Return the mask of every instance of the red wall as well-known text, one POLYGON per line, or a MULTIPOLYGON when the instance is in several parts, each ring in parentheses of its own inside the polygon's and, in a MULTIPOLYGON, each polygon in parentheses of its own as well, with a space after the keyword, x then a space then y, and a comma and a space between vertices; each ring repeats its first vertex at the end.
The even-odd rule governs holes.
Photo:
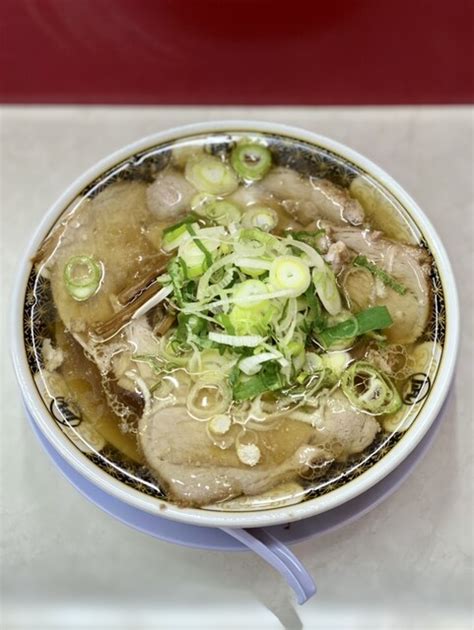
POLYGON ((469 103, 474 101, 473 72, 474 0, 362 0, 356 1, 334 0, 130 0, 1 0, 0 100, 6 103, 136 103, 177 104, 336 104, 469 103))

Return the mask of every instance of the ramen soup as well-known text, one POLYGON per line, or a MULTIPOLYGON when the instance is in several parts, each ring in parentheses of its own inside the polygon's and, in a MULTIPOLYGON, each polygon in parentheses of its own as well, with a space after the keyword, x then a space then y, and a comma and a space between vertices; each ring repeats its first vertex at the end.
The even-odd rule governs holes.
POLYGON ((39 392, 64 432, 87 457, 125 484, 179 505, 223 510, 260 509, 302 501, 329 491, 361 474, 386 454, 407 430, 426 399, 441 356, 443 340, 443 297, 436 266, 417 226, 391 194, 356 165, 320 147, 265 133, 235 133, 190 137, 151 148, 124 161, 90 184, 64 211, 34 257, 25 304, 25 329, 28 358, 39 392))

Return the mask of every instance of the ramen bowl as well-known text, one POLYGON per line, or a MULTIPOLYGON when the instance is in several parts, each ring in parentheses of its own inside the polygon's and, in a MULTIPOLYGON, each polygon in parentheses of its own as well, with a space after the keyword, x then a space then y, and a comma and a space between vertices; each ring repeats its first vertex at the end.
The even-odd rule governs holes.
POLYGON ((13 362, 24 403, 37 428, 59 455, 85 479, 106 493, 142 511, 185 523, 208 527, 257 527, 275 525, 308 518, 339 506, 368 490, 395 469, 415 448, 430 428, 447 396, 454 370, 459 336, 459 311, 454 277, 449 260, 439 237, 428 219, 412 198, 384 171, 366 158, 344 145, 308 131, 277 124, 258 122, 224 121, 180 127, 149 136, 115 152, 98 163, 77 179, 48 211, 32 238, 18 272, 13 307, 13 362), (80 410, 60 396, 52 396, 41 378, 41 340, 48 326, 48 279, 38 276, 32 261, 45 238, 61 216, 85 195, 102 188, 110 181, 127 178, 137 164, 146 164, 159 148, 198 138, 217 138, 233 134, 257 134, 299 147, 304 163, 346 187, 360 200, 367 212, 384 212, 382 224, 393 230, 391 214, 396 211, 402 219, 405 239, 412 240, 426 249, 433 259, 429 280, 434 317, 428 326, 429 355, 404 378, 401 395, 407 411, 379 441, 369 456, 362 453, 340 468, 333 468, 330 477, 304 493, 296 493, 292 484, 286 484, 262 496, 239 498, 205 507, 182 507, 166 499, 165 495, 134 468, 129 469, 108 449, 106 441, 90 422, 84 422, 80 410), (313 156, 309 162, 304 155, 313 156))

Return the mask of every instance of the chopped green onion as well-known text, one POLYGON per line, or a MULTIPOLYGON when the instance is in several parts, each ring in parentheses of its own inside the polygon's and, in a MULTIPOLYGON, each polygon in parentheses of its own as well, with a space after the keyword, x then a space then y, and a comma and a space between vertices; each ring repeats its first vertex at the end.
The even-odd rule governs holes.
POLYGON ((273 249, 280 250, 280 241, 273 235, 267 233, 257 228, 247 228, 241 230, 234 244, 235 252, 242 256, 255 257, 262 256, 273 249))
POLYGON ((207 268, 211 266, 213 261, 212 262, 212 257, 210 253, 201 240, 197 237, 196 232, 193 227, 188 223, 186 227, 190 235, 194 237, 193 240, 196 245, 201 251, 204 254, 207 266, 207 268))
POLYGON ((182 292, 184 301, 186 302, 190 302, 195 301, 196 297, 196 285, 195 281, 191 280, 192 281, 187 281, 183 287, 182 292))
POLYGON ((182 289, 186 279, 187 274, 185 273, 186 265, 180 257, 175 257, 168 263, 167 270, 170 277, 173 290, 173 294, 179 307, 182 307, 184 302, 183 299, 182 289))
POLYGON ((304 321, 309 332, 318 332, 326 327, 326 316, 323 312, 321 302, 315 293, 313 287, 310 285, 304 295, 307 301, 309 308, 309 319, 304 321))
POLYGON ((199 220, 199 218, 194 212, 190 212, 184 219, 164 229, 163 230, 163 236, 173 231, 182 226, 186 226, 186 224, 195 222, 199 220))
POLYGON ((280 372, 278 364, 273 362, 267 362, 263 367, 259 373, 253 376, 237 380, 233 387, 233 397, 235 401, 242 401, 254 398, 260 394, 270 391, 275 391, 280 389, 284 386, 284 382, 280 372))
POLYGON ((210 340, 220 344, 227 345, 235 347, 256 347, 260 345, 264 341, 264 337, 257 335, 244 335, 240 336, 236 335, 231 335, 213 332, 210 332, 208 336, 210 340))
POLYGON ((271 262, 268 261, 261 258, 251 258, 239 257, 235 264, 244 274, 254 277, 257 277, 265 273, 270 270, 271 266, 271 262))
POLYGON ((334 344, 341 340, 352 339, 373 330, 378 330, 386 328, 391 325, 393 321, 388 310, 385 306, 375 306, 367 309, 333 326, 326 328, 318 334, 318 339, 325 348, 329 348, 334 347, 334 344))
POLYGON ((234 326, 233 325, 229 315, 225 313, 219 313, 216 317, 217 322, 222 325, 222 326, 229 335, 236 335, 236 331, 234 326))
POLYGON ((364 310, 356 314, 355 317, 359 326, 359 330, 358 334, 361 335, 373 330, 379 330, 384 329, 392 325, 393 321, 387 306, 375 306, 364 310))
POLYGON ((321 355, 310 351, 306 353, 305 362, 305 370, 310 373, 314 373, 319 372, 324 369, 324 365, 321 355))
POLYGON ((214 200, 209 203, 204 205, 200 211, 203 216, 209 220, 224 226, 227 226, 231 223, 239 222, 241 218, 241 210, 235 203, 224 200, 214 200))
POLYGON ((354 259, 353 264, 355 266, 362 267, 369 270, 373 275, 381 280, 384 284, 388 286, 401 295, 405 294, 407 290, 406 287, 399 283, 389 274, 367 259, 367 257, 359 255, 354 259))
POLYGON ((261 306, 265 300, 265 297, 268 292, 267 285, 258 280, 248 280, 238 284, 233 287, 233 300, 235 304, 243 308, 257 308, 261 306), (246 301, 248 297, 256 297, 261 296, 261 301, 254 302, 250 304, 246 301))
POLYGON ((286 230, 284 235, 305 243, 312 247, 319 252, 319 246, 318 248, 320 238, 326 234, 326 232, 323 228, 315 231, 300 231, 286 230))
POLYGON ((207 284, 207 289, 205 295, 207 299, 211 299, 221 293, 233 282, 235 271, 234 267, 229 267, 225 270, 220 268, 214 275, 216 281, 211 283, 212 284, 207 284))
POLYGON ((228 382, 232 389, 234 388, 234 387, 238 382, 241 376, 241 372, 237 364, 235 364, 230 371, 229 375, 228 376, 228 382))
POLYGON ((333 385, 328 377, 328 371, 325 367, 320 369, 311 371, 304 370, 299 373, 296 378, 298 385, 294 384, 283 392, 294 400, 305 399, 309 391, 312 397, 325 386, 333 385))
POLYGON ((316 340, 327 350, 343 350, 351 348, 356 341, 359 330, 359 326, 357 320, 354 315, 347 311, 343 311, 337 315, 329 317, 327 321, 328 326, 318 333, 316 333, 316 340))
POLYGON ((103 266, 93 258, 84 255, 76 256, 69 259, 64 268, 63 276, 67 292, 77 301, 85 301, 94 295, 99 289, 103 276, 103 266))
POLYGON ((285 242, 287 245, 300 250, 305 253, 309 260, 308 264, 314 267, 312 278, 317 293, 324 307, 331 315, 335 315, 341 311, 342 303, 335 275, 329 266, 315 249, 306 243, 296 240, 288 238, 285 242))
POLYGON ((180 343, 175 337, 175 331, 171 328, 167 333, 159 338, 159 349, 157 354, 162 360, 168 364, 168 367, 173 366, 183 367, 187 366, 194 352, 185 344, 180 343))
POLYGON ((245 180, 254 181, 262 179, 271 167, 272 160, 270 151, 266 147, 259 144, 249 142, 245 142, 237 145, 233 150, 230 159, 232 166, 239 176, 245 180))
POLYGON ((349 353, 344 351, 334 351, 336 352, 331 352, 320 355, 324 367, 331 371, 338 379, 340 376, 351 361, 351 357, 349 353))
POLYGON ((176 258, 176 259, 180 266, 182 271, 183 279, 185 280, 189 279, 189 277, 187 265, 183 258, 179 257, 176 258))
POLYGON ((234 306, 229 314, 229 321, 236 335, 266 335, 271 322, 278 308, 268 300, 266 300, 254 309, 254 305, 234 306))
MULTIPOLYGON (((229 305, 234 303, 234 299, 232 295, 225 295, 223 299, 218 300, 211 302, 203 303, 192 305, 192 312, 198 312, 204 310, 212 310, 223 307, 227 309, 229 305)), ((270 300, 282 298, 289 298, 294 297, 292 290, 280 290, 278 291, 271 291, 265 296, 266 300, 270 300)), ((245 298, 240 298, 242 302, 249 305, 253 305, 261 300, 261 296, 249 296, 245 298)))
MULTIPOLYGON (((299 232, 281 237, 269 233, 270 223, 251 222, 261 211, 274 210, 254 206, 242 217, 237 206, 218 197, 223 194, 201 191, 192 202, 201 216, 224 225, 205 227, 196 214, 168 229, 168 246, 178 239, 178 253, 168 265, 164 289, 170 292, 173 305, 179 312, 172 336, 160 341, 158 355, 165 369, 170 365, 187 366, 192 379, 209 370, 223 374, 236 402, 249 400, 268 392, 280 390, 294 401, 315 395, 321 388, 334 386, 343 377, 347 380, 349 353, 332 351, 350 347, 358 336, 383 329, 393 323, 386 307, 373 307, 354 315, 342 309, 342 302, 335 276, 316 249, 316 240, 324 232, 314 231, 307 240, 299 232), (224 361, 221 369, 205 365, 204 352, 213 352, 224 361), (307 342, 314 339, 331 352, 319 354, 306 351, 307 342), (235 225, 237 218, 249 227, 235 225)), ((213 382, 209 387, 196 388, 196 396, 191 401, 193 415, 198 418, 199 406, 205 399, 213 403, 213 396, 221 399, 219 387, 213 382)), ((368 390, 361 393, 373 409, 373 397, 378 398, 383 389, 378 380, 367 377, 368 390)), ((387 403, 383 410, 395 408, 387 403)), ((227 413, 225 408, 215 413, 227 413)))
POLYGON ((289 356, 294 357, 298 356, 299 355, 303 352, 304 352, 305 347, 303 343, 299 340, 292 340, 288 345, 286 349, 289 356))
POLYGON ((239 369, 244 373, 248 375, 253 375, 259 372, 262 368, 262 364, 269 361, 281 358, 283 355, 279 352, 275 352, 262 352, 256 355, 244 358, 238 363, 239 369))
POLYGON ((266 232, 269 232, 277 226, 278 222, 278 213, 272 208, 264 206, 252 206, 244 212, 242 220, 242 225, 247 228, 258 228, 266 232))
POLYGON ((192 197, 190 204, 192 211, 194 211, 200 215, 205 216, 203 211, 205 206, 216 200, 216 196, 208 193, 201 192, 196 194, 192 197))
POLYGON ((187 163, 185 169, 185 177, 197 190, 215 195, 226 195, 235 191, 238 186, 238 180, 235 174, 229 165, 225 163, 218 158, 213 156, 201 156, 197 158, 191 158, 187 163))
POLYGON ((187 228, 188 224, 192 224, 196 228, 200 227, 197 221, 199 218, 195 213, 190 212, 183 220, 164 229, 162 235, 162 241, 161 246, 164 251, 169 252, 178 247, 182 242, 188 238, 188 232, 187 228))
POLYGON ((295 256, 280 256, 273 261, 269 276, 270 283, 277 289, 290 289, 294 297, 301 295, 308 289, 311 279, 310 271, 308 265, 302 260, 295 256))
POLYGON ((197 315, 180 312, 177 316, 178 326, 176 332, 176 338, 183 341, 187 341, 189 335, 199 335, 202 333, 207 331, 208 327, 208 322, 197 315))
POLYGON ((218 227, 205 228, 197 230, 191 225, 187 223, 186 228, 189 238, 183 241, 179 247, 179 254, 186 264, 187 268, 187 276, 192 279, 200 276, 213 264, 212 252, 216 251, 220 245, 220 239, 224 236, 225 232, 224 228, 218 227))
POLYGON ((312 279, 319 297, 326 310, 332 315, 336 315, 341 311, 342 303, 336 279, 334 273, 327 264, 323 262, 323 266, 313 269, 312 279))
MULTIPOLYGON (((210 266, 199 280, 197 292, 197 297, 199 301, 203 301, 208 294, 212 285, 211 281, 214 276, 224 268, 228 270, 235 261, 236 257, 235 254, 230 254, 219 259, 210 266)), ((233 277, 233 271, 229 281, 223 288, 232 281, 233 277)))
POLYGON ((345 370, 341 378, 341 389, 351 403, 357 408, 373 415, 389 414, 394 413, 400 409, 402 402, 400 396, 391 380, 385 375, 380 372, 368 362, 358 361, 345 370))
POLYGON ((224 353, 219 349, 204 349, 200 354, 201 371, 219 372, 223 374, 228 374, 237 362, 237 359, 231 354, 226 351, 224 353))

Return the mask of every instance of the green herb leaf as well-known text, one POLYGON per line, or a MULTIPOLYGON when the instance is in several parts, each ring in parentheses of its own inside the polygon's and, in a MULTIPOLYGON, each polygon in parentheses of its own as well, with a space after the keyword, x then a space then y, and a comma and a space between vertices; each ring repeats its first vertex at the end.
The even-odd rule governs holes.
POLYGON ((178 326, 175 334, 177 339, 184 341, 188 340, 190 335, 194 335, 199 336, 207 333, 208 327, 208 323, 206 319, 200 317, 196 314, 190 314, 181 312, 177 314, 178 326))
POLYGON ((239 369, 238 364, 236 364, 231 370, 228 377, 228 381, 231 388, 233 389, 236 384, 238 381, 241 374, 240 367, 239 369))
POLYGON ((408 289, 406 287, 399 283, 389 274, 367 259, 367 257, 359 255, 354 259, 353 264, 354 266, 366 268, 371 273, 376 277, 377 277, 387 286, 388 286, 401 295, 404 295, 408 289))
POLYGON ((196 300, 197 283, 194 281, 189 281, 185 283, 182 289, 182 295, 185 302, 192 302, 196 300))
POLYGON ((182 288, 185 281, 185 277, 183 267, 180 262, 180 258, 175 256, 168 264, 167 269, 167 273, 169 274, 173 288, 173 296, 176 300, 178 306, 182 307, 184 302, 183 299, 182 288))
POLYGON ((241 378, 233 387, 233 398, 237 401, 242 401, 254 398, 256 396, 265 392, 279 390, 284 386, 284 382, 280 372, 279 365, 275 362, 269 362, 264 365, 259 373, 250 377, 241 378))
POLYGON ((307 301, 310 311, 308 322, 309 328, 308 333, 312 332, 317 333, 326 327, 327 317, 324 312, 321 302, 315 292, 314 288, 311 284, 304 295, 307 301))
POLYGON ((215 318, 218 322, 224 328, 227 333, 231 335, 235 335, 236 333, 235 329, 228 314, 224 313, 219 313, 215 318))
POLYGON ((300 231, 286 230, 284 234, 288 237, 290 237, 305 243, 309 245, 313 248, 320 253, 318 246, 319 239, 327 233, 324 229, 320 229, 315 231, 300 231))

